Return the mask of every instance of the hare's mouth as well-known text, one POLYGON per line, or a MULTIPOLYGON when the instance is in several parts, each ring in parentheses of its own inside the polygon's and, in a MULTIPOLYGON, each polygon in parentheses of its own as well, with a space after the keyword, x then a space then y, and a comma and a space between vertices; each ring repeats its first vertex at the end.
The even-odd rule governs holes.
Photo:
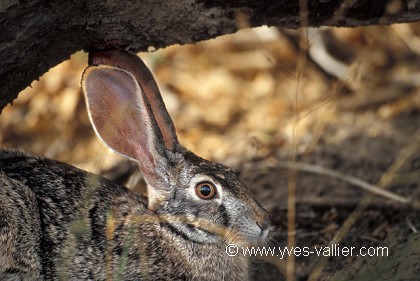
POLYGON ((254 224, 242 225, 234 228, 228 235, 228 241, 232 243, 238 244, 249 245, 255 245, 265 243, 268 237, 269 232, 269 228, 267 224, 267 226, 262 227, 258 224, 254 224))

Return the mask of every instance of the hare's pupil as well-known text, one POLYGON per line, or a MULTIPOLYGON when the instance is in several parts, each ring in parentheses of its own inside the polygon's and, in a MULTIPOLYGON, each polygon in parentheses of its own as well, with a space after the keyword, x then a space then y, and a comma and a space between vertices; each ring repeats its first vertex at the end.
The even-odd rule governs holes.
POLYGON ((202 185, 200 191, 202 195, 207 197, 208 196, 211 194, 211 187, 208 185, 202 185))

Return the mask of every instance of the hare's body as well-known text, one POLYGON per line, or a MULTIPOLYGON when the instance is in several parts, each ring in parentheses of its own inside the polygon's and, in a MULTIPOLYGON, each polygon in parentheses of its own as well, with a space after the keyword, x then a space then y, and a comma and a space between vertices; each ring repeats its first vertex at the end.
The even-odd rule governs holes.
POLYGON ((145 198, 107 180, 65 164, 48 159, 32 157, 15 151, 0 150, 0 240, 0 280, 43 280, 116 280, 119 276, 121 280, 245 280, 247 275, 247 262, 243 256, 229 257, 226 253, 224 244, 215 245, 190 241, 183 233, 178 233, 169 222, 148 210, 145 198))
POLYGON ((51 160, 29 156, 20 152, 0 150, 0 280, 245 280, 248 274, 247 259, 241 255, 229 256, 225 248, 229 242, 244 245, 262 242, 267 238, 270 221, 268 215, 239 180, 232 170, 222 165, 205 160, 188 151, 178 143, 174 126, 164 104, 152 75, 142 61, 136 55, 123 51, 91 53, 91 65, 83 73, 82 88, 85 94, 89 115, 96 133, 105 144, 118 153, 137 162, 147 183, 148 195, 146 199, 106 180, 68 165, 51 160))

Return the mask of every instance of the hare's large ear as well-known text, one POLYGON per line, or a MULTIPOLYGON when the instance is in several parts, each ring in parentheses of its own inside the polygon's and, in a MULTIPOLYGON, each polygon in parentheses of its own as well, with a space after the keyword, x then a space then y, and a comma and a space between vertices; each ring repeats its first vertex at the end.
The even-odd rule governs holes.
POLYGON ((174 152, 179 146, 174 126, 165 106, 153 76, 140 58, 131 53, 119 51, 112 51, 108 52, 100 52, 91 54, 90 63, 98 65, 90 66, 83 72, 82 87, 85 96, 90 118, 96 133, 104 143, 114 151, 139 163, 141 169, 148 183, 152 188, 159 189, 162 180, 161 176, 166 168, 169 153, 174 152))

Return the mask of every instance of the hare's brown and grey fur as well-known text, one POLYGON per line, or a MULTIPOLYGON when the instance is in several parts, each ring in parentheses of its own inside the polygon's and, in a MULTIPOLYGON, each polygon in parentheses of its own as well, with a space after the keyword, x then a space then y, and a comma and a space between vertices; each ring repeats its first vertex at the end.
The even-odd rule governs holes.
MULTIPOLYGON (((177 229, 165 217, 160 220, 159 215, 184 215, 190 212, 201 218, 206 217, 205 213, 210 213, 207 206, 191 206, 179 200, 186 200, 179 187, 168 199, 166 207, 154 213, 147 209, 147 200, 105 179, 75 168, 66 164, 43 158, 32 157, 15 151, 0 151, 0 179, 2 192, 0 209, 1 217, 1 233, 0 248, 7 251, 0 257, 0 263, 5 270, 3 277, 16 275, 25 276, 22 280, 38 280, 42 277, 46 280, 105 280, 108 273, 114 279, 120 269, 122 280, 175 280, 179 279, 200 280, 243 280, 246 275, 247 261, 243 256, 231 257, 226 255, 224 243, 212 244, 196 242, 189 239, 190 233, 177 229)), ((217 216, 208 219, 220 225, 239 223, 241 219, 225 210, 217 216)), ((218 178, 227 186, 232 182, 233 172, 228 170, 218 178)), ((199 166, 191 165, 190 169, 195 172, 203 171, 199 166)), ((241 196, 242 189, 231 190, 237 196, 241 196)), ((255 201, 250 200, 250 204, 260 208, 255 201)), ((238 209, 238 215, 246 215, 238 209)))
POLYGON ((97 55, 97 62, 123 61, 123 65, 91 67, 84 73, 87 80, 83 85, 95 130, 103 141, 117 152, 138 162, 148 185, 148 199, 133 193, 124 187, 115 184, 108 180, 66 164, 45 158, 36 157, 13 150, 0 150, 0 280, 244 280, 248 277, 247 258, 240 254, 234 257, 226 255, 225 246, 231 242, 243 245, 262 242, 266 238, 270 222, 267 213, 252 196, 230 168, 203 159, 188 151, 178 143, 174 128, 151 74, 139 59, 128 53, 117 51, 97 55), (199 182, 211 183, 217 191, 217 196, 206 201, 195 193, 199 182), (137 121, 140 133, 131 125, 137 121), (133 119, 120 120, 125 114, 133 119))

